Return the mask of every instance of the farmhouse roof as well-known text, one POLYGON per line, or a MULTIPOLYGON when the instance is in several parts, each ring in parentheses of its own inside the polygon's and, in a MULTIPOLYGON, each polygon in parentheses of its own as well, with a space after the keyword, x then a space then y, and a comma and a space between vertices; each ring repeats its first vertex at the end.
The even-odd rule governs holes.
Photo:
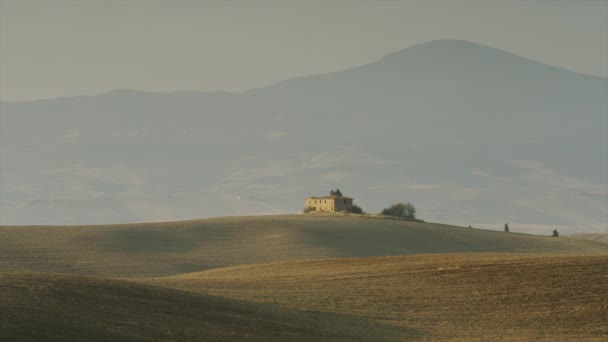
POLYGON ((310 199, 352 199, 354 198, 343 196, 337 196, 333 195, 335 196, 323 196, 317 197, 313 196, 307 197, 310 199))

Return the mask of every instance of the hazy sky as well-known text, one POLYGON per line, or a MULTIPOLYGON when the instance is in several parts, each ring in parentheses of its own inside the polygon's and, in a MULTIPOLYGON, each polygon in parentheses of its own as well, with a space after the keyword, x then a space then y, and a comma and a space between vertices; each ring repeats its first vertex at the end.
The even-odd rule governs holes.
POLYGON ((156 91, 197 90, 227 90, 236 91, 268 84, 292 77, 328 72, 368 63, 390 52, 430 40, 451 38, 464 39, 504 49, 531 59, 576 71, 604 76, 608 74, 608 1, 412 1, 390 2, 366 1, 337 2, 294 1, 272 2, 266 1, 226 2, 135 0, 111 1, 55 1, 0 0, 0 99, 11 101, 78 95, 91 95, 117 88, 127 88, 156 91))

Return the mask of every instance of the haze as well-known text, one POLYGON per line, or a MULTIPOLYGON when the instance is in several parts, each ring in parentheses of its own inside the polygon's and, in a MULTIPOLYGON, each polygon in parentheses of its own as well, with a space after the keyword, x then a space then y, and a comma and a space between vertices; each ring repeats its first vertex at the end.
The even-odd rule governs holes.
POLYGON ((559 227, 560 232, 602 232, 608 230, 608 121, 607 80, 608 10, 607 2, 410 2, 328 3, 111 1, 107 2, 56 1, 52 2, 2 1, 0 53, 0 224, 96 224, 187 219, 216 216, 298 213, 306 196, 323 195, 337 186, 367 212, 378 212, 391 203, 406 200, 415 204, 421 217, 427 221, 499 229, 508 221, 513 231, 546 234, 559 227))
POLYGON ((150 91, 211 90, 238 91, 270 84, 285 79, 340 70, 368 63, 389 53, 416 44, 438 39, 463 39, 502 49, 544 63, 584 73, 607 76, 608 23, 608 3, 604 1, 510 1, 496 2, 475 1, 333 2, 269 2, 119 1, 20 1, 0 0, 0 100, 19 101, 78 95, 93 95, 113 89, 124 88, 150 91))

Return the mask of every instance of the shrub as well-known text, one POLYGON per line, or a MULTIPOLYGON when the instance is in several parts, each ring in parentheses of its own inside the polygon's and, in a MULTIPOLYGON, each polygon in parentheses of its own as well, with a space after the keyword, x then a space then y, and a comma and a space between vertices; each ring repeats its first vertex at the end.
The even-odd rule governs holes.
POLYGON ((316 207, 306 207, 303 209, 303 213, 307 213, 316 211, 316 207))
POLYGON ((349 212, 357 214, 362 214, 363 212, 362 208, 358 206, 353 204, 349 211, 349 212))
POLYGON ((551 236, 555 237, 559 237, 559 233, 557 229, 554 229, 553 231, 553 235, 551 236))
POLYGON ((405 215, 405 204, 401 203, 396 203, 398 204, 394 204, 387 208, 383 209, 382 214, 383 215, 399 217, 404 217, 405 215))
POLYGON ((415 215, 416 211, 415 207, 409 203, 405 204, 401 203, 397 203, 390 206, 390 207, 383 209, 381 215, 392 216, 399 218, 415 219, 415 215))

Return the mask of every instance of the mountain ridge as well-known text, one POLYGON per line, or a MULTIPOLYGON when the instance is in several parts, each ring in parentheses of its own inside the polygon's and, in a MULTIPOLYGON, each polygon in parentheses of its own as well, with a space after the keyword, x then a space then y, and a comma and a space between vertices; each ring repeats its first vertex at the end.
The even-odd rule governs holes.
POLYGON ((277 81, 268 85, 259 86, 239 91, 213 90, 186 90, 164 91, 147 91, 130 88, 117 88, 104 91, 91 95, 76 95, 21 101, 0 101, 0 103, 12 104, 65 99, 88 98, 102 96, 110 96, 116 94, 130 94, 140 95, 144 94, 153 95, 181 95, 185 94, 202 95, 212 94, 231 95, 246 93, 260 89, 281 85, 287 82, 305 79, 320 76, 337 74, 351 70, 369 66, 384 61, 395 60, 399 61, 403 56, 403 54, 418 50, 422 50, 431 46, 440 46, 444 48, 448 45, 458 44, 478 49, 480 48, 507 56, 511 58, 515 58, 551 69, 569 72, 576 75, 600 79, 608 81, 608 77, 578 72, 569 69, 551 65, 532 59, 526 58, 506 50, 462 39, 439 39, 421 43, 414 44, 402 49, 391 52, 369 62, 363 64, 325 73, 317 73, 299 76, 277 81))
POLYGON ((378 212, 391 203, 407 201, 413 202, 426 220, 476 226, 510 222, 534 225, 553 225, 577 233, 582 225, 592 231, 607 230, 605 204, 608 199, 605 156, 608 149, 606 92, 608 80, 548 67, 479 44, 443 41, 418 45, 395 53, 406 67, 386 63, 386 58, 354 69, 286 81, 240 93, 212 92, 151 93, 123 90, 95 96, 27 103, 2 103, 1 147, 3 168, 0 224, 85 224, 169 220, 262 213, 292 213, 300 211, 301 202, 306 196, 325 193, 329 188, 342 187, 368 212, 378 212), (456 53, 428 53, 443 47, 456 53), (484 58, 465 58, 482 50, 484 58), (487 65, 499 65, 486 73, 487 65), (401 58, 415 53, 416 58, 401 58))

